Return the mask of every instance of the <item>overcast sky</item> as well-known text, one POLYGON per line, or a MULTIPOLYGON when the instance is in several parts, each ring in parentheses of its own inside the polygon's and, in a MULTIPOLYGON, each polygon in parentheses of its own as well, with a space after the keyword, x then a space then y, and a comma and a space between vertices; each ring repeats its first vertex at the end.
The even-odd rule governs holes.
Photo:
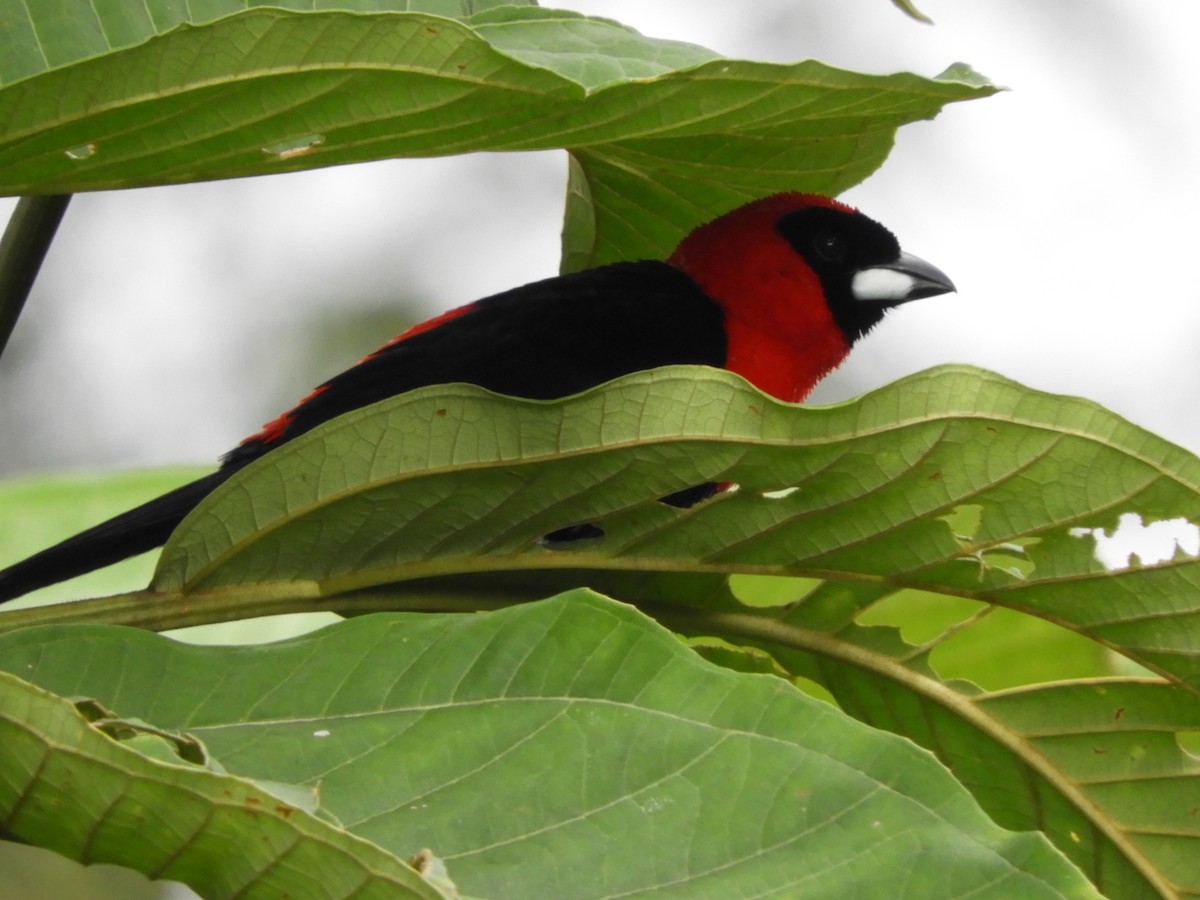
MULTIPOLYGON (((958 284, 961 293, 906 306, 886 320, 815 397, 836 400, 941 362, 978 364, 1038 388, 1087 396, 1193 450, 1200 449, 1200 282, 1195 278, 1200 149, 1195 43, 1200 31, 1200 4, 1165 0, 976 0, 927 0, 919 5, 938 22, 932 27, 910 21, 885 0, 763 0, 737 5, 707 0, 578 0, 560 5, 616 18, 654 36, 694 41, 733 57, 785 61, 814 57, 848 68, 880 73, 908 70, 931 76, 960 59, 1013 90, 993 98, 949 107, 936 121, 904 127, 889 162, 844 198, 892 228, 906 248, 942 267, 958 284)), ((327 376, 372 350, 409 316, 423 316, 557 271, 565 159, 561 152, 376 163, 259 179, 77 196, 0 370, 0 471, 9 476, 43 469, 128 467, 181 462, 208 463, 327 376), (379 333, 354 333, 317 361, 309 348, 336 336, 339 316, 373 315, 379 333)))

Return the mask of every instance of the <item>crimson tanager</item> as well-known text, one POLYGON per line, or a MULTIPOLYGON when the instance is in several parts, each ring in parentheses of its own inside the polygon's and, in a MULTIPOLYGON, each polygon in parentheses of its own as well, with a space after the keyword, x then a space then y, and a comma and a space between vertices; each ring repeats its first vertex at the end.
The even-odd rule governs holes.
MULTIPOLYGON (((782 401, 800 401, 893 306, 955 290, 949 279, 936 267, 903 251, 888 229, 841 202, 811 194, 781 193, 743 205, 689 232, 666 261, 622 262, 538 281, 457 308, 407 330, 345 372, 334 377, 225 455, 218 470, 94 527, 0 571, 0 602, 160 546, 203 497, 252 460, 341 413, 423 386, 457 382, 477 385, 498 393, 534 399, 562 398, 633 372, 675 363, 727 368, 782 401)), ((588 536, 596 532, 566 522, 552 537, 588 536)), ((701 489, 663 499, 684 506, 712 492, 701 489)))

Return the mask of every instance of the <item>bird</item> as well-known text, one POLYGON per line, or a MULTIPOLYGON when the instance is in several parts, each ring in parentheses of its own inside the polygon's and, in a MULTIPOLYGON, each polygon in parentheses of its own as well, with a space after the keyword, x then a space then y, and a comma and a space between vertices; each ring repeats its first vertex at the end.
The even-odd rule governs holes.
MULTIPOLYGON (((0 603, 158 547, 204 496, 255 459, 340 414, 423 386, 463 382, 514 397, 548 400, 572 395, 627 374, 667 365, 688 364, 728 369, 780 401, 800 402, 894 306, 957 290, 941 269, 905 251, 887 228, 842 201, 812 193, 782 192, 748 202, 691 230, 666 259, 619 262, 540 280, 454 308, 406 330, 345 371, 324 382, 293 407, 227 452, 215 471, 0 570, 0 603)), ((704 485, 662 499, 686 507, 710 495, 717 487, 704 485)), ((587 525, 570 525, 546 537, 551 541, 596 535, 587 525)))

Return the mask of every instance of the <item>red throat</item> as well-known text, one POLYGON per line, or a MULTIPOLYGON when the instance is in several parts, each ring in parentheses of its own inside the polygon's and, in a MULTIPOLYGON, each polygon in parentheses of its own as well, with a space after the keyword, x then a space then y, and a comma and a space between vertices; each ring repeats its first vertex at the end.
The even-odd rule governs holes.
POLYGON ((831 314, 818 276, 774 227, 782 215, 816 205, 847 211, 853 209, 824 197, 791 193, 774 195, 741 208, 693 231, 676 249, 667 261, 691 277, 724 310, 728 340, 726 368, 739 374, 765 392, 786 401, 799 401, 809 394, 816 383, 844 360, 851 346, 831 314))

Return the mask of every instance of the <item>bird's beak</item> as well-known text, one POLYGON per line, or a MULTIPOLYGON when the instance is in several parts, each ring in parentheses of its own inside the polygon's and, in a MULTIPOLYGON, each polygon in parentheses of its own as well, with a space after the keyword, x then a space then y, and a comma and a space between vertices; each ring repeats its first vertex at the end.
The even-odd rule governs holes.
POLYGON ((857 271, 852 278, 851 291, 856 300, 884 303, 890 307, 910 301, 956 291, 954 284, 941 270, 924 260, 902 251, 898 258, 891 262, 874 265, 857 271))

